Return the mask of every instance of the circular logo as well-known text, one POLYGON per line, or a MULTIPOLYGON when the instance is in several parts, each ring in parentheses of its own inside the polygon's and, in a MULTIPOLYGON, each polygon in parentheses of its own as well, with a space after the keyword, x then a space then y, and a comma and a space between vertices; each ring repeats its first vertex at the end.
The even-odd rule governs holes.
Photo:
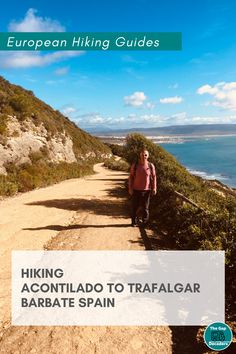
POLYGON ((210 349, 220 351, 225 349, 231 344, 233 336, 230 328, 227 324, 220 322, 216 322, 209 325, 208 326, 205 330, 204 335, 204 340, 206 344, 210 349))

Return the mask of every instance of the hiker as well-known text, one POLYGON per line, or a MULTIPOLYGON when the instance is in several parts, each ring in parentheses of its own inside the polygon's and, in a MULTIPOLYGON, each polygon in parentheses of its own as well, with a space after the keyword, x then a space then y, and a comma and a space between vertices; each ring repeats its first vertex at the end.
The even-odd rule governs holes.
POLYGON ((152 163, 148 162, 149 152, 144 148, 140 153, 138 162, 132 164, 130 172, 129 183, 129 194, 132 195, 132 210, 131 214, 132 222, 132 226, 137 226, 138 222, 138 213, 142 208, 142 220, 143 224, 147 224, 149 217, 149 212, 150 196, 156 194, 156 176, 155 167, 152 163))

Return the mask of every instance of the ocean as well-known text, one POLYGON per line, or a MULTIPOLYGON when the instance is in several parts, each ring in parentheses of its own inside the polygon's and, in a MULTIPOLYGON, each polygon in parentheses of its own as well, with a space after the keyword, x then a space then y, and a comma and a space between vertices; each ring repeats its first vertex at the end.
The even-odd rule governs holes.
POLYGON ((188 169, 190 173, 200 176, 206 179, 216 179, 231 187, 236 188, 236 136, 207 136, 203 137, 171 137, 166 141, 155 141, 178 159, 178 161, 188 169))

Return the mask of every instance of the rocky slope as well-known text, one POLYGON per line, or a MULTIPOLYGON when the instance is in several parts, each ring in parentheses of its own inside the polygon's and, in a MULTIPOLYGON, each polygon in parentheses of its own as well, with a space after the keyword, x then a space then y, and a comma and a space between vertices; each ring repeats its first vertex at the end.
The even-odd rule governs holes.
POLYGON ((110 150, 96 138, 79 129, 76 125, 58 111, 55 110, 34 96, 33 92, 25 90, 19 86, 11 84, 0 76, 0 174, 7 174, 6 165, 11 164, 18 166, 25 163, 34 163, 34 159, 44 158, 47 162, 54 163, 64 162, 69 163, 79 162, 93 158, 109 157, 110 150))

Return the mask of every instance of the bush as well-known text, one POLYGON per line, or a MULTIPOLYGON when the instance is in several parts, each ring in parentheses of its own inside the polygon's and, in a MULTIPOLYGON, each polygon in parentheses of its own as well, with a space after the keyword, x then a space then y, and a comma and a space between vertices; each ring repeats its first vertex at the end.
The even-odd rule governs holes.
POLYGON ((10 106, 16 111, 20 113, 30 112, 31 108, 31 104, 29 99, 25 95, 21 94, 15 94, 10 100, 10 106))
POLYGON ((14 194, 18 191, 21 192, 25 192, 37 188, 43 187, 62 181, 66 179, 82 177, 82 176, 94 173, 93 170, 93 164, 87 162, 79 163, 66 163, 64 162, 56 164, 54 163, 48 163, 40 158, 38 159, 34 154, 34 164, 27 163, 17 166, 12 163, 6 164, 4 167, 6 168, 8 175, 6 176, 0 176, 0 194, 5 196, 14 194))
POLYGON ((110 169, 120 171, 128 172, 130 168, 130 166, 126 161, 122 159, 118 160, 115 160, 114 158, 112 159, 106 159, 104 162, 104 166, 110 169))
POLYGON ((11 196, 17 193, 18 191, 18 187, 16 183, 10 181, 9 182, 7 177, 3 175, 0 175, 0 195, 9 196, 11 196))
POLYGON ((124 157, 125 151, 125 149, 123 145, 113 144, 106 143, 106 144, 111 150, 113 155, 115 155, 120 157, 124 157))
POLYGON ((18 175, 18 190, 21 192, 25 192, 31 190, 35 188, 34 181, 34 180, 30 173, 26 170, 21 170, 18 175))
POLYGON ((7 125, 8 117, 6 114, 0 114, 0 135, 6 136, 8 131, 7 129, 7 125))
POLYGON ((29 155, 29 157, 32 163, 35 163, 42 159, 42 153, 39 151, 34 151, 36 152, 31 152, 29 155))

